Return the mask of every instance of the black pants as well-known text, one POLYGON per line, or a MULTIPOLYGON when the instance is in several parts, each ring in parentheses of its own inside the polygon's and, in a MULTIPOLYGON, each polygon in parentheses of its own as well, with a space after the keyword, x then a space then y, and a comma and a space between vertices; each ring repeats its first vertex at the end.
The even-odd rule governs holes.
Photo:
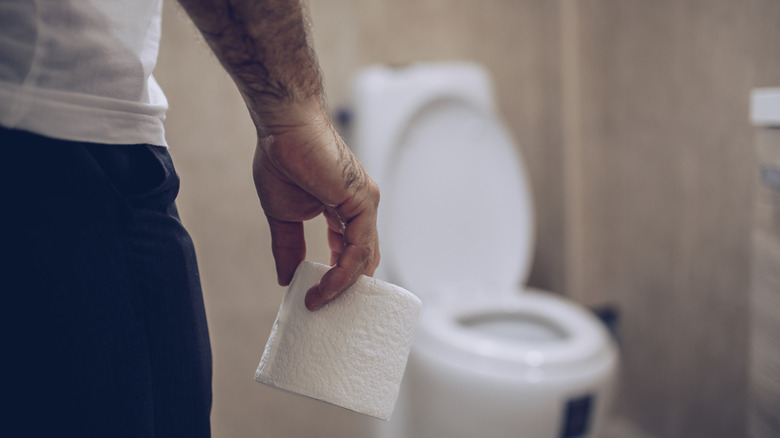
POLYGON ((55 140, 20 131, 0 129, 0 287, 3 339, 0 351, 7 369, 1 394, 9 409, 3 408, 0 430, 13 432, 7 436, 90 437, 208 437, 211 400, 211 357, 205 314, 192 241, 180 222, 174 202, 180 184, 166 148, 146 145, 103 145, 55 140))

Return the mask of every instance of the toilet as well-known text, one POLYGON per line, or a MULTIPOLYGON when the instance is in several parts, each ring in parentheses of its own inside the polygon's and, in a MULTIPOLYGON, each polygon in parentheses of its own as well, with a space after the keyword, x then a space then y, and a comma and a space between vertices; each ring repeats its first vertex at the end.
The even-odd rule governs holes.
POLYGON ((590 312, 558 295, 525 287, 533 252, 533 207, 527 177, 514 143, 496 112, 489 76, 482 67, 469 63, 416 64, 401 68, 377 66, 361 70, 352 81, 353 113, 349 142, 358 158, 380 186, 382 197, 378 221, 383 258, 376 276, 406 288, 423 299, 423 310, 392 421, 377 426, 377 436, 389 438, 488 437, 564 438, 597 436, 608 411, 618 359, 612 340, 603 326, 590 312))

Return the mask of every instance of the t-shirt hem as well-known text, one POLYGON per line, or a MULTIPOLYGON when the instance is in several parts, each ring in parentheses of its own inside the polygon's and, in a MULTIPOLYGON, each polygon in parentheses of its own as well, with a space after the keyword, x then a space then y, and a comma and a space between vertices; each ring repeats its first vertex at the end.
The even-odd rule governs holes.
POLYGON ((92 96, 78 95, 68 100, 80 103, 91 100, 96 106, 86 106, 71 103, 66 100, 63 92, 18 86, 0 82, 0 125, 10 129, 19 129, 58 139, 95 143, 116 144, 147 144, 168 147, 165 137, 163 119, 168 105, 158 105, 134 103, 135 112, 128 111, 128 102, 112 102, 104 98, 92 98, 92 96), (121 110, 106 108, 106 106, 120 106, 121 110))

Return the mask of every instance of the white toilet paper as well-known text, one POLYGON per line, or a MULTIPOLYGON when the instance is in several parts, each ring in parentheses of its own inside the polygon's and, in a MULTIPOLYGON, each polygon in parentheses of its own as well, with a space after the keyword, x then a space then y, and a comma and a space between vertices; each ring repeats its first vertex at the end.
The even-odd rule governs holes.
POLYGON ((335 300, 316 312, 307 311, 304 302, 306 291, 318 282, 330 267, 312 262, 301 262, 286 293, 255 375, 257 381, 278 388, 300 394, 385 420, 390 419, 405 368, 422 303, 416 296, 397 286, 364 275, 335 300))

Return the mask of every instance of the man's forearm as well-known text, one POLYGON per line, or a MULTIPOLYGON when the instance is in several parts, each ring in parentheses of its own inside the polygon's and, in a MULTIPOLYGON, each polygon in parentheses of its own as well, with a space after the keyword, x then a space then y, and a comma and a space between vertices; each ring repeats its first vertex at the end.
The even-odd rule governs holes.
POLYGON ((256 125, 260 126, 273 124, 278 112, 293 106, 315 100, 320 104, 323 97, 323 87, 317 59, 309 40, 309 27, 304 4, 299 0, 179 0, 224 67, 232 76, 244 98, 256 125))

